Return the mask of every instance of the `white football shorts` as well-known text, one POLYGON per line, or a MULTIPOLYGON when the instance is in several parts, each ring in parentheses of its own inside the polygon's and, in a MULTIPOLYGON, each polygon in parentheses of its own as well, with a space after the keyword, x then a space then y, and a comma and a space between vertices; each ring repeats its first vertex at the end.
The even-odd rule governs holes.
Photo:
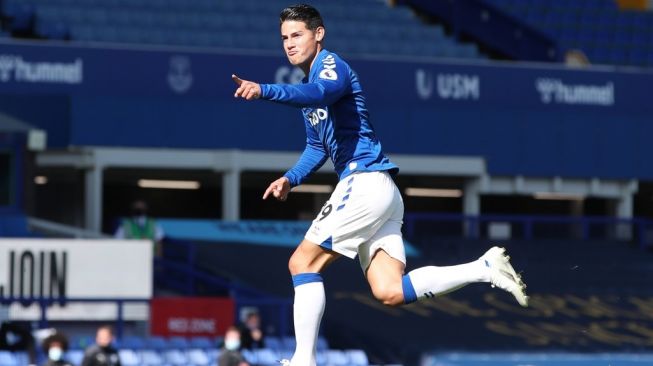
POLYGON ((358 255, 362 270, 366 271, 375 253, 382 249, 390 256, 406 264, 406 259, 401 230, 404 210, 403 200, 399 191, 390 175, 384 171, 379 172, 361 172, 352 174, 339 182, 334 191, 313 222, 305 236, 306 240, 353 259, 358 255))

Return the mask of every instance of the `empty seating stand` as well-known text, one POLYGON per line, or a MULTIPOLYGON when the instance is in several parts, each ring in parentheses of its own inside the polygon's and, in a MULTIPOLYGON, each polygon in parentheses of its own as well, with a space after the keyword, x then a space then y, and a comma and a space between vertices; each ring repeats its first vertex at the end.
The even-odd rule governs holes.
MULTIPOLYGON (((81 42, 99 42, 264 50, 280 52, 281 46, 277 17, 281 9, 288 5, 287 1, 275 0, 260 1, 256 0, 10 0, 4 0, 4 13, 16 19, 15 25, 24 28, 31 26, 38 37, 52 39, 69 39, 81 42)), ((379 0, 359 0, 354 3, 344 0, 318 0, 312 2, 323 14, 328 30, 327 47, 335 51, 350 54, 364 54, 433 57, 482 58, 474 44, 461 44, 446 35, 442 27, 424 24, 406 7, 391 8, 379 0)))
POLYGON ((569 1, 547 0, 484 0, 487 2, 507 12, 554 37, 560 45, 567 49, 581 49, 592 63, 653 67, 653 12, 620 11, 614 0, 581 0, 569 1))

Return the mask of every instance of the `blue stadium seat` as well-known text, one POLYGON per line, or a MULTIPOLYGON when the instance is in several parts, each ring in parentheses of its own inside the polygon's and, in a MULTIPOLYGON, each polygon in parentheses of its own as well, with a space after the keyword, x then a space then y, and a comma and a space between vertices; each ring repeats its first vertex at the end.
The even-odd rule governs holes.
POLYGON ((157 350, 162 350, 166 349, 170 346, 169 345, 167 341, 164 337, 156 336, 152 336, 150 337, 145 339, 146 347, 147 348, 157 350))
POLYGON ((170 348, 179 349, 186 349, 190 347, 190 342, 185 337, 173 336, 175 337, 170 337, 168 341, 168 344, 170 348))
POLYGON ((2 11, 4 15, 10 18, 9 25, 11 31, 25 31, 29 29, 34 15, 34 8, 32 4, 24 3, 16 1, 6 1, 2 3, 2 11))
POLYGON ((133 336, 124 336, 120 341, 120 347, 122 348, 138 350, 145 348, 145 342, 141 337, 133 336))
POLYGON ((64 23, 60 22, 55 22, 44 20, 39 19, 36 23, 35 31, 38 36, 49 39, 55 39, 62 40, 67 38, 69 34, 68 28, 64 23))
POLYGON ((29 356, 27 352, 21 351, 19 352, 14 352, 13 354, 15 358, 19 365, 28 365, 29 363, 29 356))
POLYGON ((199 366, 207 366, 211 364, 211 360, 209 356, 206 351, 200 348, 192 349, 188 350, 187 355, 188 361, 194 365, 199 366))
POLYGON ((316 346, 317 350, 327 350, 330 348, 327 340, 325 337, 319 336, 317 340, 317 344, 316 346))
POLYGON ((192 337, 189 341, 189 347, 194 348, 205 349, 216 348, 217 346, 210 338, 206 337, 192 337))
POLYGON ((277 351, 283 349, 283 343, 281 339, 273 336, 269 336, 265 338, 265 345, 266 347, 277 351))
POLYGON ((82 350, 70 350, 66 352, 66 355, 65 359, 69 361, 71 364, 76 365, 81 365, 82 360, 84 355, 84 351, 82 350))
POLYGON ((344 351, 338 350, 328 350, 330 351, 325 351, 327 359, 327 364, 331 366, 347 366, 349 362, 349 359, 347 355, 344 351))
POLYGON ((282 347, 285 349, 294 350, 296 346, 296 341, 295 337, 291 336, 285 336, 281 338, 282 342, 282 347))
POLYGON ((319 366, 324 366, 328 365, 328 360, 327 356, 326 351, 322 350, 318 350, 316 353, 316 364, 319 366))
POLYGON ((220 354, 220 350, 218 349, 211 349, 207 351, 206 352, 207 357, 208 355, 209 361, 211 365, 216 364, 218 358, 220 354))
POLYGON ((20 366, 20 365, 14 354, 8 351, 0 351, 0 365, 5 366, 20 366))
POLYGON ((149 366, 154 366, 165 365, 164 359, 163 358, 159 353, 159 352, 152 350, 142 350, 139 352, 140 360, 141 358, 141 363, 146 365, 149 366))
POLYGON ((263 349, 253 350, 256 359, 253 363, 264 365, 273 365, 277 364, 280 358, 279 353, 267 348, 263 349))
POLYGON ((257 353, 252 350, 244 349, 241 352, 241 353, 243 357, 248 363, 253 364, 259 364, 257 353))
MULTIPOLYGON (((122 365, 125 366, 138 366, 142 363, 141 362, 139 355, 133 350, 129 349, 121 349, 117 352, 119 352, 119 357, 122 365)), ((81 362, 76 364, 81 365, 81 362)))
POLYGON ((167 364, 177 366, 183 366, 189 363, 186 353, 181 351, 182 350, 174 349, 172 350, 168 350, 163 352, 163 357, 167 364))
POLYGON ((347 350, 346 353, 349 359, 349 366, 368 366, 369 362, 367 356, 363 350, 355 349, 351 349, 353 350, 347 350))

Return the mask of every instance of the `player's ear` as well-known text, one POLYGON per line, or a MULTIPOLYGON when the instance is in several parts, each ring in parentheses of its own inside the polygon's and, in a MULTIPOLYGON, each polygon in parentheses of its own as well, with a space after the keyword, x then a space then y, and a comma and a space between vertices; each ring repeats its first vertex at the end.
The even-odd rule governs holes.
POLYGON ((318 42, 320 42, 324 39, 325 33, 325 28, 321 26, 319 26, 315 31, 315 37, 318 42))

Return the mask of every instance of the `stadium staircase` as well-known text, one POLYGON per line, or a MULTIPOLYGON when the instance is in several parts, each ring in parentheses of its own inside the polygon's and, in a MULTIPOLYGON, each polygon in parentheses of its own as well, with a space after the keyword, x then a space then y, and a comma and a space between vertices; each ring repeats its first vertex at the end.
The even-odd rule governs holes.
MULTIPOLYGON (((2 10, 10 25, 9 30, 15 34, 32 34, 37 37, 47 39, 72 40, 77 42, 162 45, 269 51, 280 52, 281 45, 276 17, 288 3, 280 0, 259 1, 255 0, 75 0, 4 0, 2 10)), ((390 8, 383 1, 373 0, 356 1, 356 6, 347 0, 311 1, 323 13, 328 31, 327 46, 344 54, 465 58, 482 58, 474 44, 463 44, 446 35, 442 26, 425 25, 406 7, 390 8)))

